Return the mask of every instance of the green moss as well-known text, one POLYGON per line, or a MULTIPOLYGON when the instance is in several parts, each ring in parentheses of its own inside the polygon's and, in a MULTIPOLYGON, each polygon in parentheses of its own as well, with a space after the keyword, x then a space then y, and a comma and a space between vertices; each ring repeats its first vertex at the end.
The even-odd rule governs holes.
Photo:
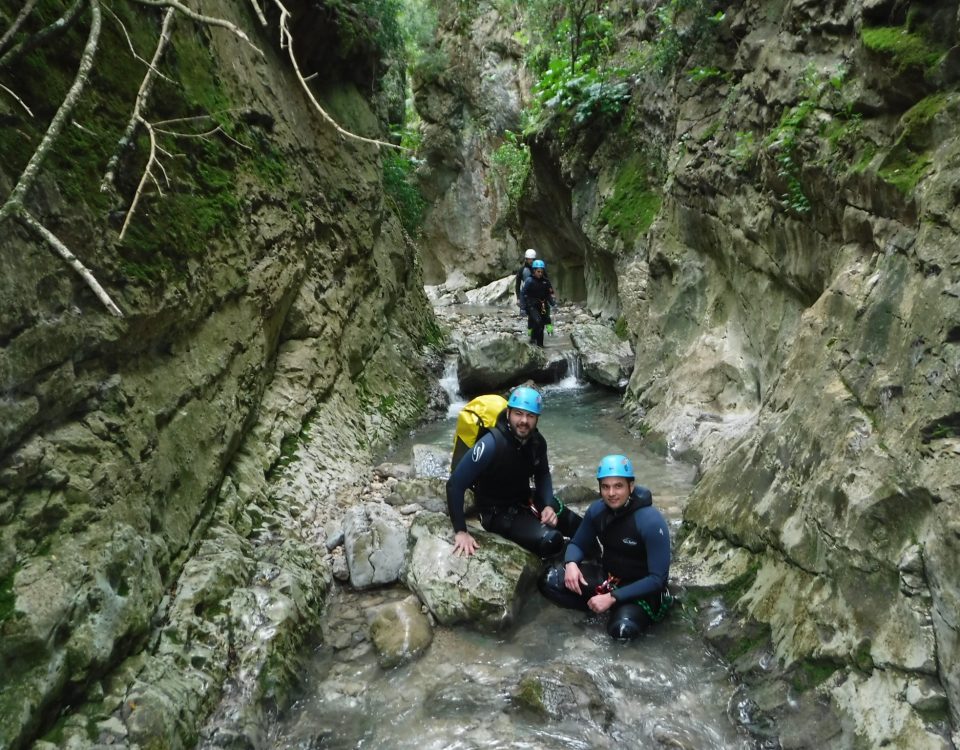
POLYGON ((803 693, 823 683, 841 667, 838 663, 828 660, 808 660, 800 663, 794 667, 791 677, 791 684, 797 692, 803 693))
POLYGON ((379 400, 378 411, 380 414, 386 416, 392 412, 397 403, 397 399, 395 395, 391 394, 392 395, 381 395, 379 400))
POLYGON ((637 236, 649 229, 661 206, 661 196, 649 188, 646 161, 639 155, 634 155, 621 168, 616 177, 613 194, 600 211, 599 219, 614 232, 628 242, 634 241, 637 236))
POLYGON ((769 641, 769 637, 766 633, 762 633, 743 638, 736 642, 732 646, 724 655, 727 660, 731 662, 757 649, 764 648, 769 641))
POLYGON ((617 318, 614 324, 614 332, 620 340, 626 341, 629 337, 629 327, 625 317, 621 316, 617 318))
POLYGON ((905 195, 912 194, 918 183, 928 170, 932 162, 925 153, 917 153, 901 142, 890 153, 884 160, 878 173, 883 180, 892 185, 905 195))
POLYGON ((861 40, 868 50, 892 59, 897 69, 901 71, 911 68, 929 69, 938 63, 944 51, 921 35, 910 31, 905 27, 864 27, 861 32, 861 40))
POLYGON ((729 607, 733 607, 746 593, 752 586, 755 581, 760 567, 759 562, 754 561, 746 571, 735 579, 727 586, 721 592, 723 598, 729 607))
POLYGON ((14 590, 14 580, 17 571, 16 569, 0 581, 0 623, 9 618, 16 611, 16 596, 14 590))
POLYGON ((859 152, 855 161, 851 169, 855 174, 863 173, 869 167, 877 153, 877 146, 871 142, 867 142, 859 152))
POLYGON ((927 127, 939 113, 945 109, 950 101, 949 96, 945 93, 937 93, 923 99, 908 110, 902 117, 900 121, 900 126, 905 133, 914 133, 927 127))
POLYGON ((538 714, 546 714, 546 709, 544 703, 544 689, 542 684, 537 678, 526 676, 521 678, 515 698, 517 702, 521 707, 538 714))
POLYGON ((706 130, 697 138, 702 144, 713 138, 721 126, 721 122, 717 120, 710 123, 706 130))

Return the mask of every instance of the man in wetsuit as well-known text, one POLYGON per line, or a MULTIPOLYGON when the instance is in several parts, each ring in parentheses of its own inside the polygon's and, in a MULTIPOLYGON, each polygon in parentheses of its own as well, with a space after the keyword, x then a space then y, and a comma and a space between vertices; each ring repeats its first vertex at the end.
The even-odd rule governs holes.
POLYGON ((532 270, 531 266, 537 255, 536 250, 530 248, 525 251, 523 264, 516 274, 515 283, 515 294, 518 305, 520 304, 521 294, 521 289, 526 282, 532 275, 532 270))
POLYGON ((556 299, 554 289, 545 274, 545 263, 541 260, 534 260, 532 264, 532 275, 522 286, 520 296, 521 309, 527 313, 530 332, 530 342, 540 347, 544 347, 544 329, 551 325, 550 307, 556 304, 556 299))
POLYGON ((548 599, 561 606, 601 613, 609 611, 608 634, 619 639, 631 639, 642 633, 651 622, 663 619, 670 601, 667 585, 671 555, 668 526, 662 515, 652 504, 652 495, 649 490, 635 484, 632 463, 623 455, 608 455, 601 460, 597 473, 601 497, 589 507, 576 533, 567 546, 563 563, 549 567, 540 580, 540 590, 548 599), (583 563, 584 559, 599 552, 596 562, 583 563))
POLYGON ((471 556, 479 546, 466 527, 464 511, 464 492, 472 486, 483 529, 506 537, 543 558, 561 552, 565 536, 573 535, 581 517, 564 506, 554 495, 547 455, 547 443, 536 427, 542 408, 542 396, 533 388, 520 386, 511 393, 507 407, 499 414, 494 428, 480 438, 460 460, 446 484, 447 503, 455 534, 454 555, 471 556), (530 487, 531 476, 534 482, 534 492, 530 487))

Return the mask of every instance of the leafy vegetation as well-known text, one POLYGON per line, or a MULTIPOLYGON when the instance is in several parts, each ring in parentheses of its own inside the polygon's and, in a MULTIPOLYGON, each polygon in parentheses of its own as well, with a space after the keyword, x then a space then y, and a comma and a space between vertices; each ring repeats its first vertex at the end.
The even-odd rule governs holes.
POLYGON ((504 141, 492 154, 493 163, 504 179, 507 185, 507 194, 510 200, 511 208, 515 211, 523 192, 531 167, 531 157, 529 148, 516 133, 507 130, 504 134, 504 141))
POLYGON ((721 10, 711 13, 712 4, 706 0, 670 0, 658 6, 654 12, 657 22, 657 31, 648 51, 648 63, 659 75, 666 75, 674 71, 683 59, 687 57, 692 49, 713 26, 724 19, 724 14, 721 10))
POLYGON ((622 341, 628 340, 630 335, 629 329, 629 325, 625 317, 622 315, 616 319, 613 329, 616 336, 622 341))
POLYGON ((414 177, 414 163, 408 153, 391 150, 382 157, 382 177, 385 196, 393 206, 405 230, 410 237, 415 238, 419 236, 422 228, 426 204, 414 177))
POLYGON ((817 106, 818 98, 818 81, 816 73, 812 68, 808 68, 804 74, 803 85, 804 96, 797 104, 784 112, 778 125, 765 139, 764 146, 774 154, 774 158, 778 166, 778 176, 784 180, 786 185, 786 193, 780 197, 786 207, 799 214, 807 213, 811 208, 810 202, 804 192, 800 179, 801 164, 798 152, 802 132, 809 116, 817 106))

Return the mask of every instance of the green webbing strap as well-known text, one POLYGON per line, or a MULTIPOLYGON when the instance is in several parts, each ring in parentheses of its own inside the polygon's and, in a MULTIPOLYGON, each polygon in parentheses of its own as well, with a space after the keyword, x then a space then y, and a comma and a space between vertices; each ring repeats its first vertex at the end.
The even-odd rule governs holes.
POLYGON ((674 600, 668 590, 662 596, 660 605, 656 614, 645 600, 638 600, 637 603, 648 615, 652 621, 657 622, 661 621, 666 615, 674 600))
POLYGON ((565 506, 561 499, 554 494, 553 498, 555 502, 560 506, 557 512, 558 515, 564 511, 565 506))

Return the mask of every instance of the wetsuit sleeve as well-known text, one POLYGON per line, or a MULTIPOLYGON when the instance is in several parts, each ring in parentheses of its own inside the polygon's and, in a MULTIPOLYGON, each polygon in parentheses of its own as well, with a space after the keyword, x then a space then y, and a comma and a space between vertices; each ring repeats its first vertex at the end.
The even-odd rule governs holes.
POLYGON ((579 563, 594 553, 597 545, 596 537, 597 537, 595 522, 598 514, 602 509, 602 499, 594 503, 589 507, 574 536, 568 543, 564 558, 564 564, 571 562, 579 563))
POLYGON ((542 446, 539 450, 540 456, 540 461, 538 471, 534 476, 535 494, 535 503, 537 508, 543 508, 549 506, 559 513, 560 509, 560 505, 554 498, 554 493, 552 483, 552 477, 549 468, 549 464, 546 444, 544 440, 542 446))
POLYGON ((526 310, 527 306, 527 300, 526 298, 527 290, 531 282, 531 278, 527 278, 523 283, 520 289, 520 302, 519 302, 521 309, 526 310))
POLYGON ((634 517, 638 531, 644 543, 647 554, 647 576, 615 590, 612 595, 619 601, 631 601, 646 595, 663 590, 667 584, 671 556, 669 532, 665 519, 655 508, 648 506, 635 513, 634 517))
POLYGON ((446 495, 448 510, 455 532, 466 531, 466 523, 464 511, 464 494, 467 489, 474 485, 480 474, 488 468, 493 462, 496 450, 496 442, 492 433, 487 433, 466 453, 462 457, 446 483, 446 495))

